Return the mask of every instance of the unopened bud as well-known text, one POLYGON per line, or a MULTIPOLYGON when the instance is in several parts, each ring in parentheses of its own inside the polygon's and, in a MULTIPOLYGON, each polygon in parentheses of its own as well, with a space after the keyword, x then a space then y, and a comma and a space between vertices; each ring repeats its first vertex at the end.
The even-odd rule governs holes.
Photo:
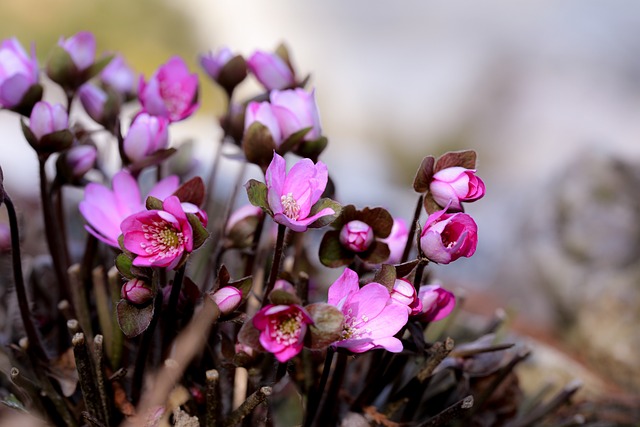
POLYGON ((129 302, 133 304, 140 305, 144 304, 149 301, 152 297, 152 291, 149 285, 143 281, 139 279, 131 279, 122 286, 121 291, 121 297, 129 302))
POLYGON ((340 242, 345 248, 358 253, 366 251, 374 241, 374 234, 372 228, 367 224, 358 220, 353 220, 344 225, 340 233, 340 242))
POLYGON ((238 289, 232 286, 226 286, 219 289, 210 295, 212 299, 218 306, 222 314, 225 315, 232 313, 240 304, 242 300, 242 292, 238 289))

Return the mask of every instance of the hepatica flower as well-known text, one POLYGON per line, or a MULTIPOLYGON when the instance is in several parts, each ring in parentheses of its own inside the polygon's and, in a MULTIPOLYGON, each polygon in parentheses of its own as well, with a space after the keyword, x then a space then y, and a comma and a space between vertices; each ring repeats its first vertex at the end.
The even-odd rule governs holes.
POLYGON ((279 56, 275 53, 271 53, 262 51, 257 51, 251 55, 247 61, 247 66, 257 79, 267 90, 282 89, 295 85, 295 77, 293 72, 289 65, 279 56))
MULTIPOLYGON (((131 215, 146 210, 137 181, 127 171, 120 171, 113 177, 111 190, 101 184, 93 183, 88 184, 85 189, 84 199, 79 203, 79 209, 87 222, 85 229, 101 241, 115 248, 119 248, 118 238, 121 233, 120 225, 124 219, 131 215)), ((179 180, 177 176, 169 176, 156 184, 147 195, 163 200, 172 194, 179 187, 179 180)))
POLYGON ((134 120, 123 142, 124 151, 128 158, 133 162, 140 162, 156 152, 167 148, 168 144, 168 128, 169 122, 167 118, 154 116, 144 113, 140 113, 134 120))
POLYGON ((267 170, 265 177, 266 181, 268 205, 273 214, 274 221, 298 232, 306 231, 309 225, 323 216, 332 215, 336 213, 333 208, 324 208, 311 216, 311 208, 320 198, 327 184, 328 174, 326 165, 320 161, 316 164, 306 158, 299 161, 287 172, 285 159, 275 152, 273 159, 267 170))
POLYGON ((96 40, 92 33, 86 31, 82 31, 66 39, 61 37, 58 42, 58 45, 64 49, 70 56, 78 72, 79 71, 83 71, 89 68, 94 63, 96 51, 96 40))
POLYGON ((308 314, 304 308, 296 304, 288 305, 267 305, 256 314, 253 319, 253 324, 260 332, 259 339, 260 343, 266 351, 273 353, 278 361, 285 362, 297 355, 301 350, 303 346, 303 341, 309 325, 313 323, 312 317, 308 314))
POLYGON ((360 288, 357 273, 347 268, 328 290, 328 303, 340 309, 344 315, 344 321, 341 339, 332 344, 337 347, 342 347, 356 353, 360 353, 377 348, 383 348, 391 352, 400 352, 403 348, 401 341, 393 336, 407 323, 409 312, 406 305, 392 298, 388 289, 379 283, 372 282, 360 288))
POLYGON ((435 212, 428 217, 421 235, 420 244, 422 250, 427 258, 437 263, 443 264, 447 264, 461 257, 471 257, 475 252, 477 244, 477 226, 472 217, 464 213, 460 213, 446 214, 446 209, 435 212))
POLYGON ((133 261, 133 265, 138 266, 175 268, 180 262, 185 254, 190 253, 193 249, 193 230, 177 196, 170 196, 163 201, 162 210, 152 210, 136 213, 124 219, 120 226, 124 237, 123 246, 129 251, 136 255, 133 261))
POLYGON ((452 311, 454 309, 456 300, 454 294, 447 290, 436 284, 431 285, 422 286, 418 293, 418 298, 421 303, 421 308, 418 313, 411 313, 419 320, 425 322, 438 321, 448 316, 452 311))
POLYGON ((443 207, 450 203, 449 208, 452 210, 462 210, 461 202, 473 202, 483 197, 485 193, 485 185, 483 181, 475 175, 475 170, 462 167, 450 167, 441 170, 435 173, 432 178, 429 189, 433 198, 439 205, 443 207))
POLYGON ((38 83, 38 63, 33 48, 30 55, 27 54, 19 42, 16 38, 11 38, 3 41, 0 47, 0 106, 7 108, 11 108, 20 104, 30 87, 38 83))

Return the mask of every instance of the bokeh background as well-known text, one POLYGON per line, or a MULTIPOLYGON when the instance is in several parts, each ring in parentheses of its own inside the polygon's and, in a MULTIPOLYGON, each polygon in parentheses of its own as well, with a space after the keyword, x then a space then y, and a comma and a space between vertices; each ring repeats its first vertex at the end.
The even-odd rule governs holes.
MULTIPOLYGON (((640 320, 640 110, 640 2, 619 0, 507 1, 487 0, 480 2, 407 0, 399 3, 333 0, 313 3, 290 0, 252 1, 164 0, 25 0, 1 2, 0 38, 15 36, 26 46, 33 42, 42 64, 59 37, 90 29, 98 39, 98 51, 121 51, 133 68, 147 77, 172 55, 180 55, 197 71, 197 54, 226 45, 248 57, 256 49, 271 50, 284 41, 300 74, 311 73, 329 146, 323 157, 337 185, 339 200, 359 206, 383 206, 409 221, 417 198, 409 188, 423 156, 459 149, 475 149, 479 155, 478 173, 487 183, 487 196, 467 209, 479 224, 479 248, 475 256, 434 271, 447 285, 467 294, 468 308, 486 315, 503 306, 517 319, 516 327, 556 348, 600 380, 628 390, 640 388, 640 370, 636 362, 640 341, 636 326, 640 320)), ((16 115, 0 111, 0 159, 8 188, 26 198, 37 189, 37 162, 22 136, 16 115)), ((189 135, 194 138, 205 171, 220 136, 215 120, 225 104, 221 92, 202 74, 202 109, 193 117, 177 126, 172 139, 178 144, 189 135)))

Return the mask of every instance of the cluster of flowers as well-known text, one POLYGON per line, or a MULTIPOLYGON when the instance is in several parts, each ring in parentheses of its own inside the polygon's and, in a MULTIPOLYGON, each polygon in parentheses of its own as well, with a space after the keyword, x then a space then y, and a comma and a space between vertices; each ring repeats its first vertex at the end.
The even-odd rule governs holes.
MULTIPOLYGON (((343 206, 328 197, 329 168, 317 159, 328 143, 322 132, 314 90, 304 89, 308 79, 299 79, 283 47, 274 53, 258 51, 246 60, 226 48, 200 57, 201 68, 228 93, 229 109, 221 121, 226 140, 240 146, 247 160, 263 169, 265 182, 250 180, 245 186, 250 204, 239 209, 228 218, 220 239, 225 249, 256 247, 266 216, 279 226, 271 273, 262 294, 245 279, 234 282, 219 279, 213 289, 202 292, 216 303, 224 319, 244 314, 246 318, 235 342, 237 351, 255 358, 257 352, 272 353, 279 362, 287 362, 299 354, 305 346, 314 350, 330 349, 359 353, 379 348, 396 353, 403 350, 402 332, 410 320, 425 324, 445 318, 455 306, 455 295, 436 284, 422 285, 422 271, 428 262, 446 264, 475 253, 477 242, 477 224, 463 209, 463 203, 477 201, 486 193, 484 183, 476 176, 474 152, 449 153, 437 159, 425 157, 413 185, 429 215, 424 223, 419 222, 421 208, 411 223, 392 217, 384 207, 358 209, 351 205, 343 206), (301 236, 309 229, 328 227, 319 248, 319 261, 327 267, 344 268, 339 278, 329 287, 326 301, 308 304, 299 284, 301 277, 283 277, 280 270, 285 231, 301 236), (249 102, 237 104, 232 101, 235 88, 251 73, 267 91, 249 102), (258 293, 262 305, 253 312, 245 304, 251 292, 258 293), (288 152, 302 157, 288 170, 284 157, 288 152), (415 260, 410 261, 416 227, 420 228, 415 260), (394 264, 392 275, 376 274, 372 281, 369 273, 383 271, 394 264)), ((0 48, 0 106, 30 118, 23 126, 24 135, 43 163, 51 154, 58 153, 58 173, 70 184, 84 186, 84 197, 79 206, 88 234, 121 252, 115 263, 124 279, 117 308, 118 321, 129 338, 144 332, 152 322, 130 329, 128 316, 147 309, 154 298, 170 289, 169 306, 175 304, 189 255, 204 244, 210 234, 204 184, 198 177, 181 184, 178 176, 172 175, 159 180, 143 199, 137 178, 143 169, 159 165, 177 151, 169 146, 170 124, 190 117, 198 108, 199 80, 180 57, 173 57, 148 79, 138 78, 119 54, 96 58, 96 41, 91 33, 83 32, 59 41, 46 66, 46 75, 63 88, 69 100, 66 106, 41 101, 43 94, 35 52, 28 54, 15 39, 5 40, 0 48), (95 144, 80 128, 69 125, 72 100, 77 97, 88 116, 116 137, 123 168, 111 179, 111 186, 83 180, 86 173, 97 166, 98 154, 95 144), (120 119, 123 104, 137 100, 141 106, 123 136, 120 119), (176 271, 172 285, 152 280, 158 271, 176 271)), ((216 263, 211 270, 224 268, 216 263)))

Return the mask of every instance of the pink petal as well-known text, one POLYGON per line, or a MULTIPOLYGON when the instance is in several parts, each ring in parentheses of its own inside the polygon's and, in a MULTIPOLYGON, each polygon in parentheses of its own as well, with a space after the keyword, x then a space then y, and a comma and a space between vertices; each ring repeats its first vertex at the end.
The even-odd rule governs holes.
POLYGON ((341 276, 328 288, 328 303, 341 309, 347 297, 360 289, 358 281, 359 281, 358 275, 352 270, 346 267, 341 276))
POLYGON ((281 202, 286 175, 286 163, 283 157, 274 152, 274 156, 269 166, 266 171, 265 178, 268 194, 268 203, 273 212, 277 213, 283 210, 281 202))

